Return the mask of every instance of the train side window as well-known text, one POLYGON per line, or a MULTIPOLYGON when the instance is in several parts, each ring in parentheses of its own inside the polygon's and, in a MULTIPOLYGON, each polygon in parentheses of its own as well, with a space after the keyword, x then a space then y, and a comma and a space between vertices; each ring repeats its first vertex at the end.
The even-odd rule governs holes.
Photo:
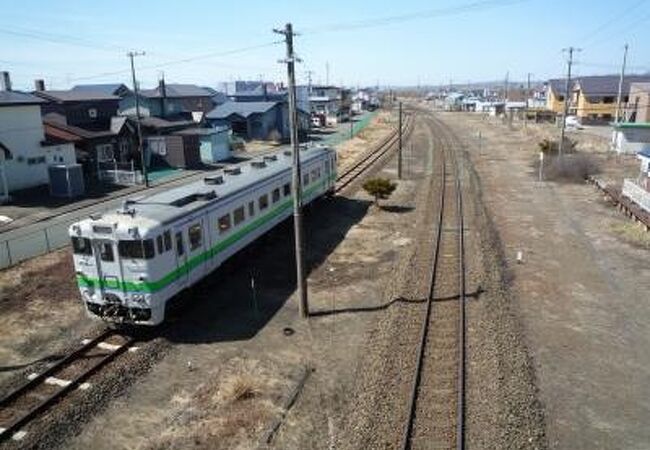
POLYGON ((163 239, 162 235, 158 235, 156 239, 158 254, 162 254, 164 251, 163 243, 163 239))
POLYGON ((201 224, 197 223, 190 226, 188 230, 188 238, 190 250, 193 251, 200 247, 202 242, 202 235, 201 224))
POLYGON ((177 231, 176 236, 176 247, 178 256, 180 256, 184 254, 184 246, 183 242, 182 233, 177 231))
POLYGON ((309 175, 307 172, 303 177, 303 186, 307 186, 309 183, 309 175))
POLYGON ((265 209, 267 208, 269 203, 267 194, 265 194, 259 197, 259 209, 260 211, 265 209))
POLYGON ((289 196, 291 193, 291 184, 289 183, 285 183, 283 187, 283 195, 285 196, 289 196))
POLYGON ((154 243, 152 239, 148 239, 144 240, 122 240, 118 242, 118 250, 121 257, 135 259, 152 259, 155 255, 154 243))
POLYGON ((254 202, 250 201, 248 205, 248 213, 249 217, 253 217, 255 214, 255 209, 254 202))
POLYGON ((272 202, 275 203, 279 201, 280 199, 280 190, 281 189, 277 188, 272 191, 272 202))
POLYGON ((72 241, 73 249, 74 254, 83 255, 92 255, 92 248, 90 239, 86 238, 72 237, 72 241))
POLYGON ((231 223, 230 214, 225 214, 227 215, 221 216, 218 220, 218 225, 219 233, 224 233, 228 231, 231 227, 231 223))
POLYGON ((234 226, 237 226, 245 220, 245 210, 243 206, 242 206, 238 208, 236 208, 233 212, 233 218, 234 226))
POLYGON ((101 247, 101 250, 100 257, 102 261, 111 262, 115 261, 114 260, 114 256, 112 243, 103 243, 101 247))
POLYGON ((171 233, 169 230, 164 232, 163 236, 164 246, 164 250, 167 251, 171 250, 172 246, 172 242, 171 233))
POLYGON ((311 177, 312 182, 316 181, 319 177, 318 170, 312 170, 310 179, 311 177))

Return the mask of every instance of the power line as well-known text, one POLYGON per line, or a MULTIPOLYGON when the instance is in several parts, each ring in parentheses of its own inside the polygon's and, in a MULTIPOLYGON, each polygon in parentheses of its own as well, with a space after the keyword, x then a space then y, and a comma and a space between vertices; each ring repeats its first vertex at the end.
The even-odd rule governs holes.
POLYGON ((310 35, 331 32, 348 31, 369 28, 384 26, 416 20, 454 15, 458 15, 466 12, 480 11, 508 5, 523 3, 531 0, 483 0, 450 7, 432 9, 411 13, 361 21, 345 22, 303 29, 300 35, 310 35))
MULTIPOLYGON (((648 0, 640 0, 629 8, 626 9, 619 14, 608 20, 604 23, 599 26, 592 31, 584 35, 579 40, 583 45, 606 29, 611 25, 626 17, 636 9, 648 0)), ((620 5, 616 4, 617 11, 620 9, 620 5)))
POLYGON ((107 51, 113 51, 118 50, 123 51, 127 49, 124 47, 112 44, 103 44, 75 36, 59 34, 21 28, 0 28, 0 33, 13 36, 24 37, 56 44, 69 45, 102 50, 107 51))

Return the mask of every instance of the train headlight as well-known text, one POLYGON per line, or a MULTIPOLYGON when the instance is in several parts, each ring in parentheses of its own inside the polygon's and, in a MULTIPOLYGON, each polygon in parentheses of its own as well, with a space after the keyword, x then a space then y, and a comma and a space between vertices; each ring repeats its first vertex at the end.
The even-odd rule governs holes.
POLYGON ((143 303, 145 300, 145 295, 141 294, 135 294, 131 296, 132 301, 133 301, 137 303, 143 303))
POLYGON ((92 300, 93 295, 94 293, 94 289, 90 288, 89 288, 82 290, 82 296, 87 300, 92 300))

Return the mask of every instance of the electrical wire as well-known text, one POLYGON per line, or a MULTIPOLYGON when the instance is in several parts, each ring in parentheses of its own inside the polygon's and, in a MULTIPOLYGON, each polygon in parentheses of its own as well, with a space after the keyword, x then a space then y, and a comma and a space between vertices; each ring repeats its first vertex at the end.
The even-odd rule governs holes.
POLYGON ((346 31, 378 27, 411 21, 415 20, 426 19, 448 16, 457 15, 468 12, 479 11, 510 5, 527 2, 532 0, 482 0, 451 7, 431 9, 417 12, 374 19, 359 21, 345 22, 317 27, 307 28, 299 30, 299 35, 309 35, 333 32, 346 31))

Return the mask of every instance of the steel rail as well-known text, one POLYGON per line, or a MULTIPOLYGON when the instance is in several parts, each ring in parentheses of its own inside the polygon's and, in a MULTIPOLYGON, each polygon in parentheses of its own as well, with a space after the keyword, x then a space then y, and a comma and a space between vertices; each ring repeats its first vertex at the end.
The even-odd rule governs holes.
POLYGON ((457 155, 447 156, 446 152, 451 152, 453 144, 449 136, 442 134, 445 148, 441 153, 442 159, 440 205, 437 221, 436 235, 426 310, 420 333, 417 352, 416 366, 410 392, 408 411, 408 417, 402 437, 400 448, 406 450, 411 448, 412 442, 422 368, 431 320, 434 293, 438 272, 438 267, 444 221, 444 214, 447 179, 448 174, 446 165, 448 160, 452 166, 456 195, 456 216, 458 239, 458 263, 459 267, 458 281, 459 301, 458 336, 457 396, 456 417, 456 450, 463 450, 465 446, 465 392, 466 378, 465 374, 466 366, 466 319, 465 315, 466 299, 466 279, 464 221, 461 173, 458 166, 457 155))
POLYGON ((411 448, 411 443, 415 418, 422 368, 426 346, 432 309, 435 283, 437 277, 439 257, 442 239, 446 189, 446 182, 447 174, 445 157, 443 151, 442 155, 441 186, 439 202, 439 211, 437 219, 436 238, 435 244, 433 250, 433 256, 427 301, 424 319, 421 328, 417 351, 416 365, 409 398, 408 417, 402 437, 400 448, 406 450, 411 448))
MULTIPOLYGON (((372 150, 346 168, 337 178, 336 181, 338 184, 335 189, 335 192, 339 192, 345 188, 355 180, 363 173, 389 152, 397 142, 399 138, 399 132, 396 130, 372 150)), ((406 135, 411 132, 412 124, 412 116, 409 115, 405 121, 403 128, 403 134, 406 135)))
MULTIPOLYGON (((94 364, 84 370, 66 385, 45 398, 16 419, 0 432, 0 442, 5 441, 51 406, 82 384, 86 380, 129 348, 135 342, 135 338, 129 337, 115 349, 104 355, 94 364)), ((3 399, 4 405, 30 392, 37 387, 43 384, 47 377, 67 367, 88 351, 94 348, 107 337, 114 334, 114 330, 107 330, 99 336, 73 352, 63 360, 11 393, 3 399)))

